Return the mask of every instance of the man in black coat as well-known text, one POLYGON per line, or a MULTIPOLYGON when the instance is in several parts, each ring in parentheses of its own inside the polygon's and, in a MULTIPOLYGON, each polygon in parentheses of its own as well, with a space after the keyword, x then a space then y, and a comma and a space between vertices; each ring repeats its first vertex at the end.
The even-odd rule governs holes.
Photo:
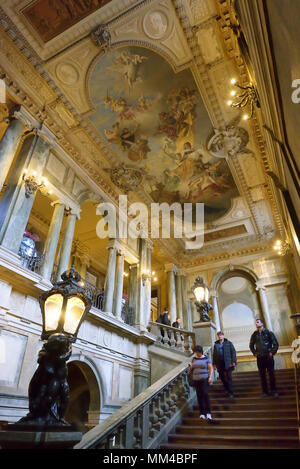
POLYGON ((218 339, 214 344, 213 357, 213 365, 217 370, 219 374, 221 380, 225 389, 228 393, 230 398, 234 397, 233 391, 232 374, 237 361, 235 348, 232 343, 232 342, 225 338, 224 337, 224 332, 220 331, 217 333, 218 339))
MULTIPOLYGON (((180 323, 181 323, 181 318, 178 317, 172 324, 172 327, 180 329, 182 329, 182 327, 180 323)), ((174 337, 176 344, 175 342, 175 347, 177 344, 177 335, 178 334, 174 333, 174 337)), ((184 339, 183 335, 181 333, 180 335, 181 341, 185 340, 184 339)))
MULTIPOLYGON (((171 326, 171 323, 169 317, 168 311, 168 307, 165 307, 163 311, 157 319, 156 322, 162 324, 169 326, 171 326)), ((164 337, 165 333, 163 328, 160 329, 162 338, 161 337, 161 342, 164 343, 164 337)), ((168 338, 168 343, 170 346, 170 338, 171 336, 169 331, 167 332, 168 338)))
POLYGON ((273 357, 276 353, 278 349, 278 342, 273 332, 265 328, 262 319, 256 319, 256 326, 257 330, 253 333, 250 339, 249 347, 253 355, 257 357, 257 366, 260 374, 262 390, 262 397, 266 397, 269 395, 266 374, 267 370, 269 375, 271 392, 274 397, 278 397, 278 393, 276 389, 276 383, 274 369, 274 359, 273 357))

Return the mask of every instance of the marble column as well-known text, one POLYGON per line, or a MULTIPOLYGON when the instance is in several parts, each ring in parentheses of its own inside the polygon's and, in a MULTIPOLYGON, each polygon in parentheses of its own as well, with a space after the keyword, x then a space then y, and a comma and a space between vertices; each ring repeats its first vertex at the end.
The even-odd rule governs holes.
POLYGON ((149 273, 149 279, 146 283, 145 290, 145 325, 147 326, 149 322, 150 320, 151 322, 151 278, 152 280, 151 271, 152 273, 151 266, 151 258, 152 244, 150 240, 146 240, 146 242, 147 248, 146 246, 147 254, 147 269, 149 273))
POLYGON ((182 305, 183 325, 184 329, 190 330, 191 332, 192 328, 193 321, 192 319, 192 315, 190 301, 188 297, 187 279, 186 274, 182 274, 181 276, 182 292, 182 305))
POLYGON ((261 306, 265 324, 265 327, 270 330, 272 330, 272 325, 271 320, 268 303, 266 295, 265 287, 258 282, 257 283, 256 289, 258 292, 261 306))
MULTIPOLYGON (((8 214, 1 230, 1 246, 17 254, 21 243, 22 239, 31 211, 36 193, 35 193, 26 198, 25 191, 25 183, 21 180, 15 190, 16 194, 14 199, 14 203, 8 214)), ((37 174, 37 178, 41 178, 42 174, 49 152, 50 147, 48 143, 41 138, 36 136, 33 142, 32 147, 28 156, 28 174, 32 174, 34 170, 37 174)))
POLYGON ((63 238, 61 245, 59 262, 56 277, 57 281, 61 281, 61 274, 68 269, 71 252, 77 216, 76 214, 71 213, 68 214, 64 233, 63 238))
POLYGON ((149 267, 149 263, 148 240, 145 238, 139 238, 139 255, 138 278, 138 294, 137 309, 135 321, 135 326, 141 330, 146 330, 148 322, 148 318, 150 318, 151 300, 151 264, 149 267))
POLYGON ((24 125, 22 121, 14 118, 6 130, 6 131, 0 143, 0 192, 2 189, 3 185, 8 173, 16 153, 19 144, 24 131, 24 125))
POLYGON ((219 312, 218 308, 217 293, 216 291, 211 291, 212 303, 213 308, 214 320, 213 322, 215 323, 217 332, 221 330, 221 326, 219 312))
POLYGON ((120 320, 121 319, 122 307, 123 284, 124 274, 124 254, 118 251, 117 256, 116 277, 115 282, 114 303, 113 312, 116 317, 120 320))
POLYGON ((58 243, 60 234, 61 227, 63 219, 65 206, 62 203, 56 202, 54 208, 54 210, 44 248, 44 255, 43 259, 40 273, 43 278, 50 280, 51 275, 53 268, 58 243))
POLYGON ((104 311, 107 312, 112 313, 113 307, 113 301, 114 291, 115 279, 116 257, 117 252, 115 246, 108 247, 109 251, 109 256, 104 289, 105 290, 104 303, 104 311))
POLYGON ((171 324, 176 321, 177 310, 176 309, 176 292, 175 279, 174 266, 172 265, 167 265, 169 266, 165 266, 167 274, 167 290, 168 306, 170 317, 171 324))
POLYGON ((182 288, 182 277, 178 271, 175 276, 175 280, 176 298, 176 308, 177 318, 180 318, 183 324, 183 313, 182 311, 183 307, 182 288))
POLYGON ((128 292, 129 293, 128 304, 129 308, 132 309, 132 313, 133 321, 134 325, 136 322, 137 307, 138 295, 138 264, 133 264, 129 266, 128 292))

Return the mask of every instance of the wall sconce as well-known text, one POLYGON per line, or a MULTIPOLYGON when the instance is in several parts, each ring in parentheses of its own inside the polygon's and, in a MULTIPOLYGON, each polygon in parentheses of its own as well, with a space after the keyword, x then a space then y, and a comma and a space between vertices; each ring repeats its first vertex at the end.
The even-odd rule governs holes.
POLYGON ((244 86, 240 85, 235 78, 231 79, 231 84, 243 91, 239 95, 235 89, 230 92, 230 96, 234 99, 231 99, 226 103, 233 108, 242 109, 249 105, 250 107, 250 117, 247 113, 243 115, 243 119, 246 120, 253 117, 254 106, 260 108, 260 105, 258 93, 256 89, 252 83, 247 84, 249 85, 244 86))
POLYGON ((287 241, 277 240, 273 246, 273 248, 276 252, 278 255, 283 256, 286 254, 290 247, 289 243, 287 241))
POLYGON ((40 190, 48 185, 48 182, 46 178, 42 177, 40 184, 37 180, 37 172, 35 171, 28 175, 28 171, 29 170, 25 169, 22 176, 22 180, 24 181, 25 185, 25 197, 28 198, 32 196, 39 188, 40 190))
POLYGON ((145 286, 147 281, 151 279, 151 275, 149 270, 144 270, 142 273, 142 280, 143 286, 145 286))

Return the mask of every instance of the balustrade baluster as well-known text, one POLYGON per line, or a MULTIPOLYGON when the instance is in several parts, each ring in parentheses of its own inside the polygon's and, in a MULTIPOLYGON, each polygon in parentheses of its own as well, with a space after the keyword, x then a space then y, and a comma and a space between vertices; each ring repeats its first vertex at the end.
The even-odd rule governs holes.
POLYGON ((149 430, 149 436, 153 439, 159 429, 157 427, 159 420, 159 418, 156 413, 156 402, 153 398, 150 404, 149 423, 150 421, 149 430))
POLYGON ((149 437, 149 403, 147 403, 142 409, 142 436, 141 447, 144 448, 146 447, 149 437))
POLYGON ((125 448, 131 448, 133 447, 134 433, 134 417, 136 416, 130 416, 127 420, 126 418, 125 429, 125 448))
POLYGON ((139 409, 136 414, 134 419, 135 423, 134 429, 133 433, 135 438, 135 443, 132 448, 139 449, 143 446, 141 446, 142 440, 142 426, 141 422, 142 416, 142 411, 139 409))

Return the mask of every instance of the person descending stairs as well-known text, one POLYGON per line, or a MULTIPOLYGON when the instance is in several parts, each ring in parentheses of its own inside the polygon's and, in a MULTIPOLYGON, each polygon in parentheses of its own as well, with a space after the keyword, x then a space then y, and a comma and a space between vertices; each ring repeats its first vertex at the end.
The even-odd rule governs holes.
POLYGON ((220 379, 214 383, 209 392, 211 405, 212 421, 200 420, 198 406, 196 405, 183 416, 181 424, 176 427, 174 432, 168 435, 168 441, 160 446, 161 449, 250 449, 287 449, 300 448, 298 436, 298 429, 295 380, 293 369, 276 370, 277 388, 280 397, 262 397, 259 375, 257 371, 235 373, 234 380, 235 397, 231 400, 225 393, 220 379))

